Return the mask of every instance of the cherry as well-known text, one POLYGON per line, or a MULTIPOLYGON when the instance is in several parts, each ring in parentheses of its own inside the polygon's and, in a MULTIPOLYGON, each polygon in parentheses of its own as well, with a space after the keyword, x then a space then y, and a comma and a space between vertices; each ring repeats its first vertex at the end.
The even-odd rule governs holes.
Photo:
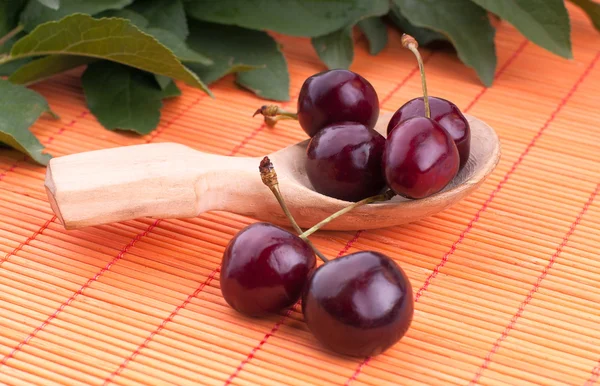
POLYGON ((400 340, 408 330, 413 319, 414 302, 411 284, 403 270, 390 258, 380 253, 371 251, 363 251, 344 256, 322 265, 311 274, 302 295, 302 311, 308 327, 317 340, 334 351, 343 355, 364 357, 378 355, 400 340))
POLYGON ((351 71, 342 69, 333 69, 313 75, 306 79, 301 88, 298 99, 297 108, 297 115, 300 125, 311 138, 320 130, 329 124, 347 121, 351 121, 361 123, 371 129, 375 126, 379 115, 379 102, 377 94, 374 88, 365 78, 351 71))
POLYGON ((339 122, 327 126, 318 132, 309 142, 305 167, 309 179, 316 191, 322 194, 342 200, 351 201, 357 201, 378 193, 382 191, 385 185, 381 163, 386 139, 376 131, 356 122, 339 122))
MULTIPOLYGON (((469 159, 470 151, 470 127, 467 120, 457 106, 453 103, 445 99, 437 97, 429 97, 430 110, 431 118, 442 126, 452 137, 458 149, 460 157, 460 164, 459 169, 463 167, 469 159)), ((402 106, 395 112, 387 126, 387 131, 388 137, 400 122, 413 117, 425 115, 425 106, 423 97, 418 97, 409 101, 402 106)))
MULTIPOLYGON (((415 116, 408 118, 403 117, 404 110, 400 113, 402 120, 392 126, 388 126, 388 135, 382 163, 387 184, 394 192, 405 197, 414 199, 425 198, 442 190, 457 175, 460 165, 460 154, 452 136, 442 125, 431 118, 430 99, 427 94, 426 79, 422 59, 417 49, 418 45, 417 41, 411 36, 403 34, 401 40, 404 47, 409 49, 416 57, 419 65, 424 95, 422 99, 424 116, 415 116)), ((418 111, 418 103, 413 110, 405 109, 410 112, 418 111)))
POLYGON ((449 134, 443 127, 431 119, 423 117, 413 117, 398 124, 387 139, 382 161, 386 183, 394 192, 405 197, 415 199, 427 197, 440 191, 456 176, 459 168, 459 154, 457 148, 449 134))
POLYGON ((278 311, 291 306, 299 300, 309 274, 316 267, 316 260, 315 255, 311 248, 304 240, 282 228, 269 223, 259 222, 250 225, 244 228, 231 239, 224 252, 220 276, 221 291, 224 298, 230 306, 239 312, 251 316, 259 316, 278 311))

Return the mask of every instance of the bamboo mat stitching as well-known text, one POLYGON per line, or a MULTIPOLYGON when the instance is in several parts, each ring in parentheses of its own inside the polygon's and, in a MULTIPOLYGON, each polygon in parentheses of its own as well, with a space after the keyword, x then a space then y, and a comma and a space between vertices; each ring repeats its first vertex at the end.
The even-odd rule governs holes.
MULTIPOLYGON (((245 359, 241 362, 233 373, 229 377, 225 383, 225 386, 229 385, 234 378, 240 373, 244 367, 268 341, 268 339, 278 331, 280 327, 291 314, 292 308, 290 308, 285 314, 271 329, 263 338, 249 353, 245 359)), ((396 92, 402 88, 419 70, 419 66, 415 65, 407 75, 384 97, 380 103, 381 107, 390 100, 396 92)), ((359 238, 363 231, 364 230, 358 230, 355 234, 346 244, 342 250, 338 253, 337 257, 343 256, 359 238)), ((426 64, 435 53, 430 53, 423 58, 423 63, 426 64)))
POLYGON ((84 111, 76 117, 70 123, 66 125, 61 127, 58 132, 54 135, 50 136, 46 142, 47 145, 51 144, 54 140, 56 136, 57 137, 63 134, 67 129, 72 127, 81 119, 82 119, 90 113, 88 111, 84 111))
POLYGON ((590 378, 586 381, 585 386, 592 386, 597 381, 600 376, 600 360, 599 362, 593 369, 590 378))
POLYGON ((0 361, 0 368, 19 351, 54 319, 81 294, 94 282, 98 280, 98 279, 124 256, 127 251, 137 243, 141 238, 145 236, 160 223, 161 220, 157 220, 147 228, 147 229, 136 236, 122 249, 118 255, 114 258, 104 267, 91 278, 77 291, 57 308, 53 314, 48 317, 41 325, 37 327, 7 355, 0 361))
MULTIPOLYGON (((461 244, 474 225, 479 219, 482 212, 485 211, 497 193, 501 189, 502 181, 479 210, 447 252, 443 256, 441 260, 424 282, 415 295, 415 302, 419 302, 419 299, 428 288, 434 278, 439 274, 440 270, 447 262, 449 258, 456 250, 459 244, 461 244)), ((500 77, 524 50, 528 43, 525 39, 504 64, 498 71, 495 76, 496 79, 500 77)), ((347 381, 345 385, 349 385, 352 381, 356 380, 366 366, 367 366, 371 359, 370 357, 366 357, 357 367, 355 371, 347 381)), ((465 112, 467 112, 480 100, 483 95, 487 92, 488 88, 484 87, 482 89, 469 104, 465 112)), ((513 172, 517 165, 523 160, 520 156, 518 163, 514 164, 512 169, 505 176, 503 182, 507 180, 509 175, 513 172)), ((525 154, 530 150, 527 148, 525 154)))
MULTIPOLYGON (((241 362, 233 373, 229 377, 225 382, 224 386, 228 386, 242 370, 245 366, 267 342, 271 336, 272 336, 279 330, 281 326, 287 319, 291 314, 295 306, 299 305, 302 301, 298 300, 295 305, 289 308, 284 315, 271 329, 263 338, 249 353, 245 359, 241 362)), ((336 259, 346 254, 356 240, 358 236, 356 235, 351 239, 349 240, 341 250, 337 254, 336 259)))
MULTIPOLYGON (((6 356, 0 361, 0 367, 1 367, 30 341, 38 333, 44 328, 66 308, 72 301, 95 281, 97 280, 119 260, 124 256, 125 252, 135 244, 140 239, 152 231, 155 227, 159 225, 162 220, 157 220, 144 231, 134 237, 121 251, 117 256, 90 279, 76 292, 72 296, 59 306, 60 307, 39 326, 35 329, 6 356)), ((189 111, 193 107, 199 103, 204 98, 200 97, 193 102, 188 107, 185 111, 189 111)), ((28 239, 30 242, 46 228, 43 226, 28 239)), ((65 127, 71 127, 75 124, 76 120, 74 120, 65 127)), ((86 111, 85 111, 78 116, 82 118, 86 115, 86 111)), ((175 118, 166 125, 169 126, 175 122, 175 118)), ((48 225, 57 217, 54 215, 48 225)), ((148 143, 156 137, 156 135, 148 141, 148 143)), ((66 130, 58 131, 61 134, 66 130)))
POLYGON ((19 252, 24 247, 34 240, 38 235, 42 234, 45 229, 53 222, 56 220, 56 216, 53 217, 46 221, 42 226, 23 242, 22 242, 12 251, 7 254, 0 262, 0 267, 5 262, 12 256, 19 252))
POLYGON ((219 267, 212 271, 206 280, 200 284, 196 290, 186 298, 184 302, 177 306, 166 319, 163 320, 160 324, 129 357, 122 362, 119 367, 115 370, 104 380, 103 385, 107 385, 126 368, 127 365, 149 344, 154 337, 162 331, 169 322, 171 322, 181 309, 185 308, 191 301, 194 297, 198 296, 207 285, 209 285, 216 275, 220 270, 220 267, 219 267))
POLYGON ((233 373, 229 377, 224 384, 224 386, 228 386, 242 370, 247 363, 249 362, 268 340, 272 336, 279 330, 281 326, 285 321, 291 314, 294 308, 300 302, 297 302, 294 306, 289 308, 284 315, 272 328, 254 348, 250 352, 245 359, 241 362, 233 373))
POLYGON ((13 164, 6 170, 0 174, 0 181, 2 181, 7 174, 13 171, 17 168, 20 162, 25 160, 25 156, 24 159, 20 161, 17 161, 13 164))
POLYGON ((186 108, 182 110, 166 124, 164 126, 160 127, 152 133, 146 141, 146 143, 150 143, 159 135, 165 130, 169 128, 170 126, 202 101, 208 94, 202 94, 197 98, 186 108))
POLYGON ((525 310, 528 304, 532 301, 533 297, 538 290, 542 282, 552 268, 556 260, 560 255, 582 218, 587 212, 591 204, 592 204, 600 189, 600 182, 594 190, 565 235, 562 241, 539 276, 523 302, 519 306, 517 311, 513 316, 499 338, 494 343, 492 348, 486 356, 483 362, 477 371, 470 384, 477 384, 483 373, 488 367, 491 362, 493 356, 499 349, 501 344, 508 336, 510 332, 514 327, 525 310))

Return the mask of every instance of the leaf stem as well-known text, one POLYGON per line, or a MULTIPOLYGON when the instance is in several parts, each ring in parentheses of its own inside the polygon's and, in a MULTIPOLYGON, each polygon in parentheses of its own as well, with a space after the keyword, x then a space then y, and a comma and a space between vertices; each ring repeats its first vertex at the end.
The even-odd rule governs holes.
POLYGON ((276 198, 289 221, 294 229, 307 244, 312 248, 315 253, 322 261, 326 263, 329 261, 312 243, 306 236, 302 236, 303 231, 296 222, 280 192, 277 175, 273 166, 268 156, 265 156, 260 164, 259 169, 263 183, 270 189, 276 198))
POLYGON ((396 195, 392 190, 387 190, 385 193, 369 197, 348 206, 331 215, 317 224, 300 235, 300 237, 305 238, 311 235, 317 231, 323 226, 335 219, 345 214, 358 207, 376 202, 388 201, 396 195))
POLYGON ((429 101, 428 97, 426 81, 423 61, 421 56, 418 50, 418 42, 411 35, 403 34, 401 38, 402 46, 410 50, 416 57, 418 62, 422 83, 423 94, 424 96, 425 114, 427 118, 431 117, 429 101))
POLYGON ((10 31, 5 35, 1 37, 0 38, 0 46, 1 46, 24 29, 24 25, 20 24, 10 31))

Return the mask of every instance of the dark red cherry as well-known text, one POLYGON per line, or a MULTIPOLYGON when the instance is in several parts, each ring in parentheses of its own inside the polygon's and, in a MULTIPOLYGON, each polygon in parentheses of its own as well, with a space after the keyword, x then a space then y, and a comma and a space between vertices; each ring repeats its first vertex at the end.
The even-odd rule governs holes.
MULTIPOLYGON (((438 123, 449 132, 455 143, 459 152, 460 158, 460 164, 459 169, 463 167, 469 159, 471 135, 469 123, 457 106, 453 103, 445 99, 437 97, 429 97, 430 111, 431 118, 438 123)), ((424 97, 418 97, 409 101, 402 106, 395 112, 387 126, 387 136, 401 122, 407 119, 420 116, 425 117, 424 97)))
POLYGON ((278 311, 292 305, 297 302, 307 281, 307 277, 316 265, 316 259, 313 250, 299 237, 273 224, 258 222, 250 225, 243 229, 232 238, 225 250, 223 257, 220 275, 220 285, 223 296, 230 306, 241 313, 252 316, 258 316, 278 311))
POLYGON ((393 191, 402 196, 415 199, 427 197, 440 191, 456 176, 459 168, 459 155, 456 145, 448 132, 441 125, 430 119, 423 117, 414 117, 401 122, 396 126, 387 139, 382 162, 385 177, 387 184, 393 191))
POLYGON ((400 340, 409 329, 413 316, 414 302, 411 284, 403 270, 390 258, 380 253, 369 251, 364 251, 347 255, 320 266, 310 277, 302 297, 302 309, 306 323, 313 335, 325 346, 340 354, 361 357, 378 355, 400 340))
POLYGON ((385 138, 375 130, 367 128, 364 124, 352 122, 342 122, 326 126, 311 139, 307 148, 307 156, 305 167, 308 177, 316 191, 325 195, 347 201, 358 201, 362 199, 379 193, 385 186, 381 162, 385 144, 385 138))
POLYGON ((363 77, 349 70, 337 69, 319 73, 307 78, 303 84, 298 98, 297 111, 299 124, 311 138, 320 130, 329 124, 347 121, 351 121, 361 123, 369 128, 374 128, 379 115, 379 102, 377 94, 372 85, 363 77))

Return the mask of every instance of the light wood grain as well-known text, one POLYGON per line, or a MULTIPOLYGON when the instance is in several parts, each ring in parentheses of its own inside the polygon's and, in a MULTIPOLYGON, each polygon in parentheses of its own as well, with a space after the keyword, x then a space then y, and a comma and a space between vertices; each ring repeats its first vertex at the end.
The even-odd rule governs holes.
MULTIPOLYGON (((45 186, 53 210, 67 230, 145 217, 160 218, 190 218, 204 212, 216 210, 227 211, 286 226, 290 225, 270 190, 262 183, 258 169, 261 157, 230 157, 204 153, 177 143, 161 143, 130 146, 80 153, 52 159, 47 170, 45 186)), ((442 192, 424 199, 412 200, 396 197, 389 202, 373 204, 359 208, 335 220, 322 229, 343 230, 374 229, 413 222, 446 209, 473 192, 495 168, 500 158, 500 143, 493 129, 480 120, 467 115, 471 128, 471 154, 468 163, 442 192)), ((307 228, 350 203, 319 194, 313 190, 304 170, 306 140, 269 155, 278 173, 282 193, 299 225, 307 228)), ((376 129, 384 135, 391 114, 381 115, 376 129)))

